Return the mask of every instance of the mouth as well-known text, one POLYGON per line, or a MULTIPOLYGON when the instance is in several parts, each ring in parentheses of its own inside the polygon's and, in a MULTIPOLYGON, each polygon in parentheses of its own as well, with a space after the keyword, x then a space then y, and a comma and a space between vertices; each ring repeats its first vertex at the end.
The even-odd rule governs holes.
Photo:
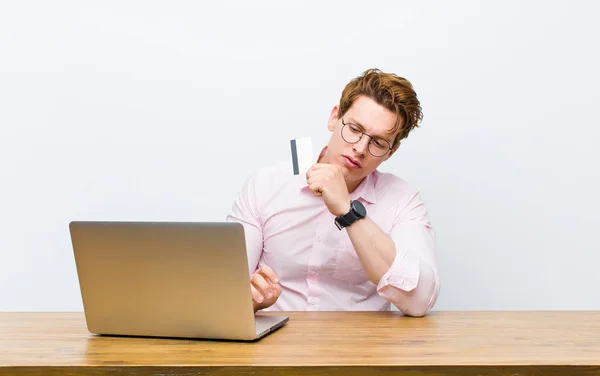
POLYGON ((360 162, 355 159, 352 158, 345 155, 343 155, 344 160, 345 158, 346 163, 353 167, 357 168, 361 168, 361 166, 360 162))

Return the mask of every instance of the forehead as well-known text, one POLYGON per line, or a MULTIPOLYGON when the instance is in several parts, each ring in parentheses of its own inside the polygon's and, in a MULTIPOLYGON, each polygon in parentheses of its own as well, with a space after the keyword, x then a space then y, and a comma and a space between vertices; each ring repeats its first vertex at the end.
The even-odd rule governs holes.
POLYGON ((361 96, 355 100, 351 107, 349 108, 344 117, 345 122, 351 122, 361 126, 368 133, 386 138, 390 138, 390 133, 394 128, 396 123, 397 117, 395 113, 380 105, 369 97, 361 96))

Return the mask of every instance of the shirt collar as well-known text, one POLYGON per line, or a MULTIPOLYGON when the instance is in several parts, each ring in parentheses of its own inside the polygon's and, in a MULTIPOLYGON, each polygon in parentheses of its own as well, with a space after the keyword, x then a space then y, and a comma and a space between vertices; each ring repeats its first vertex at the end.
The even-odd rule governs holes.
MULTIPOLYGON (((356 189, 350 195, 351 199, 354 200, 361 198, 369 203, 373 204, 376 203, 376 193, 375 188, 377 171, 373 171, 373 172, 366 176, 356 189)), ((305 174, 298 175, 300 187, 303 190, 309 190, 305 174)), ((327 146, 325 146, 318 155, 315 155, 313 160, 318 163, 325 153, 327 149, 327 146)))
POLYGON ((352 200, 360 198, 372 204, 376 203, 376 193, 375 188, 377 169, 365 177, 356 189, 350 195, 352 200))

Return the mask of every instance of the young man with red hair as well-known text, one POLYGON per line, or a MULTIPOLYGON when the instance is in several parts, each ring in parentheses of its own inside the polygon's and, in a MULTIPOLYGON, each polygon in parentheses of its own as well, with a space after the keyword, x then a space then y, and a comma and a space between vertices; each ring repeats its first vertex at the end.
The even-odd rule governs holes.
POLYGON ((391 174, 378 172, 377 168, 396 153, 401 143, 422 119, 420 103, 411 83, 402 77, 371 68, 348 83, 342 92, 340 103, 333 107, 327 125, 331 137, 312 167, 304 174, 292 176, 279 165, 260 169, 246 181, 226 219, 244 224, 255 310, 388 310, 391 303, 408 316, 423 316, 434 306, 440 287, 436 255, 435 235, 425 206, 418 192, 402 179, 391 174))

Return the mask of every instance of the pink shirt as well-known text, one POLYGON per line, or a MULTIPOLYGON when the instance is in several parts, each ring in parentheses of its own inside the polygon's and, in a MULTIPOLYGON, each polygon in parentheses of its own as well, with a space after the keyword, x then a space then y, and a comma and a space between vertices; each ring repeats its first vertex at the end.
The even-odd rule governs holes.
POLYGON ((266 264, 279 275, 282 293, 276 303, 264 311, 345 310, 390 310, 390 302, 407 315, 421 316, 428 312, 436 301, 440 287, 435 248, 435 237, 426 208, 418 193, 403 180, 391 174, 375 171, 365 178, 350 196, 361 201, 367 210, 367 216, 392 238, 396 246, 396 257, 390 268, 376 285, 367 278, 345 228, 341 231, 334 225, 334 217, 327 209, 321 197, 314 197, 307 184, 305 174, 293 175, 291 162, 263 168, 254 173, 244 184, 226 220, 242 223, 245 230, 249 267, 251 275, 261 264, 266 264))

